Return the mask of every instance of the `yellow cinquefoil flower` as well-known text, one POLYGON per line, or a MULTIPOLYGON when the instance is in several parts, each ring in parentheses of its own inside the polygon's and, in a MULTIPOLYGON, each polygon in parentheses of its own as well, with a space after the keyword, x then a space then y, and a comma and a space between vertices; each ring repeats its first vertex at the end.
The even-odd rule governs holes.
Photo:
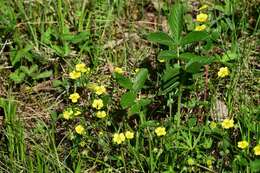
POLYGON ((86 72, 90 72, 90 68, 86 68, 86 65, 83 63, 79 63, 81 64, 77 64, 76 67, 76 71, 84 73, 86 72))
POLYGON ((136 68, 135 71, 135 73, 138 73, 140 70, 140 68, 136 68))
POLYGON ((72 102, 75 103, 77 102, 80 97, 78 93, 74 93, 70 95, 69 98, 69 100, 70 98, 72 102))
POLYGON ((228 129, 234 127, 234 120, 232 119, 226 119, 221 123, 223 124, 221 124, 224 129, 228 129))
POLYGON ((213 129, 217 127, 217 123, 213 121, 211 122, 210 123, 210 128, 213 129))
POLYGON ((113 136, 113 142, 116 142, 114 143, 121 144, 124 140, 125 142, 125 137, 123 133, 115 133, 113 136))
POLYGON ((103 100, 101 99, 95 99, 92 104, 92 107, 98 109, 96 110, 100 110, 104 105, 103 104, 103 100))
POLYGON ((260 155, 260 144, 259 144, 253 148, 255 156, 256 155, 260 155))
POLYGON ((166 132, 165 127, 157 127, 155 130, 156 135, 158 136, 162 136, 166 135, 166 132))
POLYGON ((221 67, 218 72, 218 77, 222 77, 221 78, 225 77, 229 75, 229 71, 227 67, 221 67))
POLYGON ((107 115, 105 111, 98 111, 96 114, 97 117, 100 118, 105 118, 107 115))
POLYGON ((73 114, 76 116, 80 115, 81 113, 82 112, 78 110, 73 114))
POLYGON ((100 94, 106 93, 106 88, 103 86, 96 86, 94 87, 95 93, 98 95, 102 95, 100 94))
POLYGON ((73 71, 69 73, 70 78, 72 79, 76 79, 80 77, 81 76, 81 72, 73 71))
POLYGON ((122 74, 124 73, 123 69, 119 67, 115 67, 114 70, 115 73, 122 74))
POLYGON ((250 144, 246 141, 239 141, 238 144, 238 148, 244 149, 248 147, 249 145, 250 144))
POLYGON ((83 135, 85 132, 85 130, 83 126, 81 125, 77 125, 75 128, 76 133, 81 134, 79 135, 83 135))
POLYGON ((204 13, 201 13, 196 16, 196 21, 199 22, 206 22, 208 18, 208 15, 204 13))
POLYGON ((206 29, 206 25, 202 24, 204 25, 196 26, 195 31, 202 31, 206 29))
POLYGON ((134 137, 134 132, 126 131, 125 133, 125 137, 128 139, 133 139, 134 137))
POLYGON ((200 11, 208 8, 208 5, 204 5, 199 8, 200 11))
POLYGON ((71 116, 73 113, 74 112, 70 109, 63 112, 63 118, 67 120, 71 118, 71 116))
POLYGON ((164 63, 166 61, 164 59, 160 59, 158 60, 160 63, 164 63))

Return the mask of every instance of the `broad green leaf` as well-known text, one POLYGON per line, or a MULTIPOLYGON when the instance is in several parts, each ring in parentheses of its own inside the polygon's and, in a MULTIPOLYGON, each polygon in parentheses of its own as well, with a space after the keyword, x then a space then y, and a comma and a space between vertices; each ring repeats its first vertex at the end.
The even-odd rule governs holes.
POLYGON ((158 43, 164 45, 170 46, 174 45, 174 42, 172 38, 167 34, 163 32, 156 32, 154 33, 150 33, 147 37, 148 40, 152 42, 158 43))
POLYGON ((158 95, 165 95, 170 92, 174 89, 179 86, 180 82, 177 81, 173 83, 168 87, 160 91, 159 91, 158 95))
POLYGON ((141 90, 142 89, 144 85, 146 80, 147 80, 148 76, 148 70, 144 68, 142 69, 140 69, 136 75, 136 76, 133 82, 133 87, 131 88, 135 91, 141 90))
POLYGON ((185 65, 185 71, 193 74, 196 73, 200 72, 200 70, 203 65, 201 63, 194 61, 196 62, 191 61, 189 62, 185 65))
POLYGON ((18 70, 17 70, 9 75, 9 78, 14 81, 14 82, 18 84, 23 82, 26 75, 24 74, 26 73, 21 72, 19 68, 18 70))
POLYGON ((37 74, 34 75, 33 79, 37 79, 46 78, 50 77, 52 75, 52 71, 51 70, 49 71, 45 71, 41 73, 37 74))
POLYGON ((256 160, 250 162, 250 167, 252 172, 260 172, 260 159, 256 159, 256 160))
POLYGON ((176 44, 179 44, 181 39, 181 34, 183 26, 183 8, 182 4, 178 3, 176 3, 172 8, 170 12, 170 15, 168 20, 171 31, 176 44))
POLYGON ((20 59, 28 55, 30 50, 34 47, 33 46, 29 44, 24 48, 19 50, 16 50, 18 51, 14 50, 13 51, 13 53, 11 55, 11 62, 12 66, 13 66, 22 60, 20 59), (16 51, 15 53, 14 51, 15 51, 16 51))
POLYGON ((30 76, 35 72, 38 70, 38 66, 39 65, 35 64, 33 65, 29 68, 25 66, 21 66, 20 68, 22 72, 23 71, 26 75, 30 76))
POLYGON ((140 130, 146 128, 147 127, 151 128, 149 127, 154 127, 158 126, 158 122, 154 120, 148 120, 150 121, 145 121, 144 123, 139 126, 139 128, 140 130))
POLYGON ((202 64, 203 65, 210 64, 216 60, 214 57, 211 57, 201 56, 191 53, 182 53, 181 55, 180 53, 179 59, 182 60, 186 61, 187 62, 191 61, 194 62, 198 62, 202 64))
POLYGON ((175 51, 169 50, 163 50, 165 51, 161 51, 158 56, 158 59, 161 60, 166 60, 164 61, 169 60, 176 58, 176 56, 177 56, 175 51))
POLYGON ((116 73, 114 74, 115 76, 115 78, 118 84, 123 87, 127 89, 132 89, 132 85, 133 85, 131 81, 131 80, 120 74, 116 73))
POLYGON ((169 67, 165 69, 167 70, 165 70, 163 75, 162 78, 164 82, 165 82, 174 77, 178 75, 180 71, 180 67, 178 66, 174 66, 176 67, 169 67))
POLYGON ((205 31, 193 31, 189 33, 185 36, 183 38, 181 42, 182 45, 184 45, 200 41, 207 40, 209 37, 208 33, 205 31))
POLYGON ((141 105, 137 103, 133 104, 130 108, 128 113, 130 114, 128 115, 131 115, 139 113, 141 109, 141 105))
POLYGON ((126 93, 122 95, 120 102, 120 104, 122 107, 124 109, 128 107, 129 107, 135 103, 135 100, 137 93, 132 91, 130 91, 126 92, 126 93))

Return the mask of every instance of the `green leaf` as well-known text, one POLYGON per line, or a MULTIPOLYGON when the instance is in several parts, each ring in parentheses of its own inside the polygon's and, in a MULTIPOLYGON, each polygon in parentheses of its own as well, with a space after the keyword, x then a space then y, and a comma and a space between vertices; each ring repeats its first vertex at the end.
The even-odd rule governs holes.
POLYGON ((250 162, 250 167, 252 172, 259 172, 260 170, 260 159, 256 159, 256 160, 250 162))
POLYGON ((189 33, 185 36, 183 38, 181 42, 182 45, 184 45, 200 41, 207 40, 209 37, 208 33, 205 31, 193 31, 189 33))
POLYGON ((186 61, 187 62, 191 61, 194 62, 198 62, 202 64, 203 65, 210 64, 216 60, 214 57, 210 57, 195 55, 197 54, 187 53, 182 53, 181 55, 180 53, 179 59, 182 60, 186 61))
POLYGON ((122 107, 124 109, 134 104, 135 102, 135 100, 137 93, 132 91, 128 91, 128 92, 122 95, 120 102, 120 104, 122 107))
POLYGON ((164 45, 170 46, 174 45, 174 42, 172 38, 167 34, 163 32, 156 32, 154 33, 150 33, 147 37, 148 40, 152 42, 158 43, 164 45))
POLYGON ((115 76, 115 78, 118 84, 123 87, 127 89, 132 89, 132 85, 133 85, 131 81, 131 80, 120 74, 116 73, 114 74, 115 76))
POLYGON ((51 42, 51 35, 52 31, 50 27, 48 27, 48 28, 41 36, 41 41, 46 44, 50 44, 51 42))
POLYGON ((163 60, 167 61, 168 59, 168 61, 172 59, 176 58, 176 56, 177 56, 175 51, 169 50, 165 50, 163 51, 162 51, 159 53, 158 58, 159 60, 163 60))
POLYGON ((181 34, 183 26, 183 8, 182 4, 178 3, 176 3, 172 8, 170 12, 170 15, 168 20, 171 31, 176 44, 179 44, 181 39, 181 34))
POLYGON ((201 63, 194 61, 196 62, 191 61, 189 62, 185 65, 185 68, 186 72, 192 73, 192 74, 200 72, 200 70, 203 65, 201 63))
POLYGON ((148 120, 150 121, 145 121, 144 123, 139 126, 139 128, 140 130, 145 128, 148 127, 154 127, 158 126, 158 122, 154 120, 148 120))
POLYGON ((137 103, 133 104, 130 108, 129 113, 128 111, 129 115, 131 115, 136 114, 140 112, 141 109, 141 105, 137 103))
POLYGON ((45 71, 41 73, 33 75, 35 76, 32 78, 36 80, 37 79, 47 78, 51 76, 52 75, 52 71, 51 70, 49 71, 45 71))
POLYGON ((17 70, 9 75, 9 78, 14 81, 14 82, 18 84, 23 82, 25 78, 26 74, 25 76, 25 73, 21 72, 20 69, 17 69, 17 70))
POLYGON ((28 67, 24 66, 22 66, 20 67, 21 71, 23 71, 26 75, 31 76, 32 76, 32 74, 38 70, 38 65, 36 64, 32 65, 29 70, 29 68, 28 67))
POLYGON ((135 91, 141 90, 144 85, 146 80, 147 80, 148 76, 148 70, 143 68, 144 69, 140 69, 137 74, 133 82, 133 87, 131 88, 135 91))
POLYGON ((26 56, 30 56, 29 51, 34 47, 31 45, 27 44, 25 48, 21 49, 16 51, 17 50, 13 50, 13 53, 11 54, 11 58, 10 56, 12 66, 13 66, 19 62, 20 62, 22 58, 26 56))
POLYGON ((180 71, 180 66, 176 66, 172 67, 169 66, 169 68, 168 66, 164 72, 163 76, 162 77, 163 81, 165 82, 174 77, 178 75, 180 71))

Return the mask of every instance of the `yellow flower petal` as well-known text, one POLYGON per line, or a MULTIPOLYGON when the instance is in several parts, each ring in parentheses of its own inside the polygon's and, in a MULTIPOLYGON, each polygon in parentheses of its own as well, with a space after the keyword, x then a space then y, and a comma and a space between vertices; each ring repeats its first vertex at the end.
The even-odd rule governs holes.
POLYGON ((85 130, 83 126, 81 125, 77 125, 75 128, 76 133, 81 134, 79 135, 83 135, 85 132, 85 130))
POLYGON ((75 103, 77 102, 80 97, 78 93, 74 93, 70 95, 69 98, 69 100, 70 98, 72 102, 75 103))
POLYGON ((122 74, 124 73, 123 69, 119 67, 115 67, 114 70, 115 73, 122 74))
POLYGON ((125 137, 123 133, 115 133, 113 136, 113 142, 118 143, 116 144, 120 144, 125 141, 125 137))
POLYGON ((162 136, 166 135, 166 132, 165 127, 157 127, 155 130, 156 135, 158 136, 162 136))
POLYGON ((81 72, 73 71, 69 73, 70 78, 72 79, 76 79, 80 77, 81 76, 81 72))
POLYGON ((255 156, 256 155, 260 155, 260 144, 259 144, 253 148, 255 156))
POLYGON ((103 100, 101 99, 95 99, 92 104, 92 107, 98 110, 100 110, 104 105, 103 104, 103 100))
POLYGON ((196 21, 199 22, 206 22, 208 18, 208 15, 204 13, 201 13, 196 16, 196 21))
POLYGON ((128 139, 133 139, 134 137, 134 133, 129 131, 126 131, 125 133, 125 137, 128 139))
POLYGON ((196 26, 195 31, 202 31, 206 29, 206 25, 202 24, 204 25, 196 26))
POLYGON ((249 145, 250 144, 246 141, 239 141, 238 144, 238 148, 244 149, 248 147, 249 145))
POLYGON ((221 124, 224 129, 228 129, 234 127, 234 120, 232 119, 226 119, 221 123, 223 124, 221 124))
POLYGON ((96 114, 97 117, 100 118, 105 118, 107 115, 105 111, 98 111, 96 114))
POLYGON ((225 77, 229 75, 229 71, 227 67, 221 67, 218 72, 218 77, 224 78, 225 77))

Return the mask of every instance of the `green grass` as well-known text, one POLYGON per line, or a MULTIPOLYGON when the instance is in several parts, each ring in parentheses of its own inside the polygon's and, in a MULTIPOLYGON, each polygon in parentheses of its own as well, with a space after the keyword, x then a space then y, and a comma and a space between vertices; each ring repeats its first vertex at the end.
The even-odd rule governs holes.
POLYGON ((179 172, 259 172, 260 158, 254 152, 254 147, 260 144, 259 69, 259 2, 241 0, 205 1, 209 7, 203 12, 209 15, 206 31, 186 39, 198 24, 195 20, 198 9, 203 3, 196 4, 189 1, 180 1, 184 11, 184 20, 182 25, 182 15, 175 17, 179 10, 171 13, 173 2, 162 0, 151 1, 145 0, 121 0, 41 1, 0 0, 0 65, 0 172, 62 172, 162 172, 166 173, 179 172), (90 73, 82 73, 80 78, 74 80, 68 77, 78 63, 85 63, 90 69, 90 73), (97 110, 92 105, 94 99, 102 99, 104 106, 100 109, 108 115, 101 119, 96 117, 97 110), (134 139, 125 139, 121 143, 114 139, 114 133, 134 132, 134 139), (235 126, 226 130, 220 125, 225 118, 233 118, 235 126), (226 77, 220 78, 217 73, 221 67, 228 67, 230 74, 226 77), (105 86, 106 92, 98 95, 90 84, 105 86), (80 111, 80 115, 70 115, 70 119, 64 119, 63 114, 65 110, 80 111), (162 35, 150 34, 159 31, 163 31, 174 39, 164 41, 162 35), (76 103, 72 103, 69 97, 75 91, 81 96, 76 103), (250 145, 244 149, 238 148, 238 141, 246 140, 250 145), (157 127, 165 127, 166 135, 156 136, 157 127), (79 124, 85 128, 82 134, 77 133, 75 128, 79 124), (121 67, 125 73, 119 74, 114 72, 115 67, 121 67), (159 56, 164 52, 171 51, 170 55, 159 56), (208 57, 207 63, 201 61, 202 57, 208 57), (134 72, 138 67, 140 72, 134 72), (163 58, 165 63, 159 62, 163 58), (168 21, 170 26, 165 26, 168 21), (189 44, 184 43, 184 38, 189 44))

